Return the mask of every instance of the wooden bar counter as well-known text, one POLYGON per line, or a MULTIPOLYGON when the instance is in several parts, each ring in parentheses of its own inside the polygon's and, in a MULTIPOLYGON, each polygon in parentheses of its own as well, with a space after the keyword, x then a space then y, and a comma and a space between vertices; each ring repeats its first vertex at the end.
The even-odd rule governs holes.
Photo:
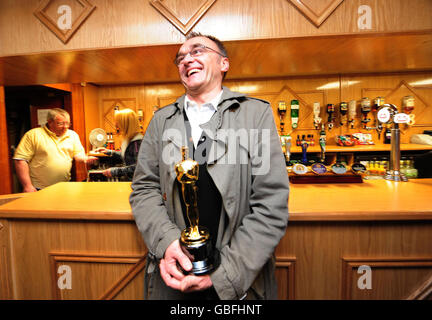
MULTIPOLYGON (((287 232, 276 250, 279 298, 287 299, 432 299, 432 179, 416 179, 408 182, 368 181, 359 184, 291 185, 289 205, 290 217, 287 232)), ((0 299, 142 299, 146 248, 134 222, 129 203, 130 182, 70 182, 57 184, 36 193, 0 196, 0 233, 0 299)))

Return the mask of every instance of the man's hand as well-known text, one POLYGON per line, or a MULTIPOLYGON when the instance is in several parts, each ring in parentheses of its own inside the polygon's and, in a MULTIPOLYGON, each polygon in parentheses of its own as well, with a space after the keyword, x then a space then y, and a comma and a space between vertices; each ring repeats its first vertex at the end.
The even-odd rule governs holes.
POLYGON ((88 164, 92 164, 91 165, 97 162, 98 160, 98 158, 93 156, 88 156, 84 159, 84 163, 88 164))
POLYGON ((182 250, 180 246, 179 240, 176 240, 170 244, 166 250, 164 258, 160 262, 160 270, 161 276, 168 287, 185 292, 191 292, 204 290, 212 286, 212 283, 209 275, 202 276, 186 275, 178 268, 178 264, 186 271, 190 271, 192 268, 192 264, 190 260, 182 250))
POLYGON ((37 190, 34 186, 30 184, 31 185, 25 186, 23 188, 23 192, 37 192, 37 190))
POLYGON ((104 176, 108 177, 112 177, 111 169, 105 169, 107 170, 103 170, 102 173, 104 176))
POLYGON ((186 292, 201 291, 209 288, 213 286, 211 279, 209 275, 198 276, 192 275, 187 275, 181 282, 181 286, 180 290, 183 292, 186 292))
POLYGON ((23 187, 23 192, 35 192, 37 191, 35 187, 33 185, 30 177, 29 168, 28 162, 24 160, 14 159, 15 166, 16 172, 18 179, 23 187))

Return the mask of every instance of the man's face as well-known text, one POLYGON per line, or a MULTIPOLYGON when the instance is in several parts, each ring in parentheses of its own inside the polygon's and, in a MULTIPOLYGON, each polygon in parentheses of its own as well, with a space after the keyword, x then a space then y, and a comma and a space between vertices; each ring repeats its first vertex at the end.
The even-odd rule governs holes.
POLYGON ((57 115, 54 119, 48 120, 48 128, 54 133, 58 136, 61 136, 66 133, 70 125, 70 119, 69 115, 57 115))
POLYGON ((186 41, 181 47, 178 53, 178 56, 184 56, 184 58, 178 65, 178 69, 180 78, 188 93, 195 94, 203 93, 213 89, 216 87, 221 87, 224 72, 228 71, 229 65, 228 58, 224 57, 209 49, 203 49, 203 53, 198 56, 193 57, 189 54, 192 49, 196 48, 200 45, 210 48, 220 53, 220 51, 216 43, 205 37, 195 37, 186 41))

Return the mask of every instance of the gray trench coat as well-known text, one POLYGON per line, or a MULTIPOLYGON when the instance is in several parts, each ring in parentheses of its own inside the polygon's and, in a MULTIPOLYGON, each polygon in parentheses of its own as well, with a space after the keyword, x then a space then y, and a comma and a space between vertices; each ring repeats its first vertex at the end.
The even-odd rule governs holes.
MULTIPOLYGON (((274 250, 285 233, 288 221, 288 206, 289 186, 288 177, 271 107, 267 102, 230 91, 224 86, 222 97, 217 110, 209 122, 201 126, 213 140, 208 159, 208 171, 220 193, 223 200, 221 219, 216 246, 220 252, 220 266, 210 275, 214 288, 221 299, 239 299, 247 296, 256 298, 277 299, 277 288, 274 276, 275 261, 274 250)), ((163 108, 156 112, 148 127, 140 149, 132 186, 130 201, 137 226, 143 237, 149 251, 146 275, 146 294, 157 294, 158 299, 170 298, 169 294, 151 292, 152 276, 158 276, 158 260, 163 258, 165 250, 174 240, 179 239, 181 231, 185 225, 175 178, 174 164, 181 160, 180 148, 187 145, 183 112, 184 95, 174 103, 163 108)), ((158 291, 165 291, 159 287, 158 291)))

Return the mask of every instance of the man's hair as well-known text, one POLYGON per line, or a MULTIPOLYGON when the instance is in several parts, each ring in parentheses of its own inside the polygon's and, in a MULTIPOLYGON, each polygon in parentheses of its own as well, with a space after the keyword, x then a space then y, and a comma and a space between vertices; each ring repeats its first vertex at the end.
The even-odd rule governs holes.
MULTIPOLYGON (((203 37, 207 38, 212 41, 216 44, 220 52, 224 57, 229 58, 228 55, 227 51, 222 41, 221 41, 217 38, 211 35, 204 35, 198 32, 192 32, 186 36, 186 40, 188 40, 197 37, 203 37)), ((228 72, 224 72, 223 79, 224 79, 227 73, 228 72)))
POLYGON ((228 58, 228 54, 224 45, 222 41, 215 37, 210 35, 204 35, 198 32, 192 32, 186 36, 186 40, 197 37, 204 37, 209 39, 215 43, 218 47, 223 56, 224 56, 228 58))
POLYGON ((69 113, 65 110, 60 108, 54 108, 49 110, 47 114, 47 121, 55 119, 57 115, 64 116, 68 116, 70 117, 69 113))

